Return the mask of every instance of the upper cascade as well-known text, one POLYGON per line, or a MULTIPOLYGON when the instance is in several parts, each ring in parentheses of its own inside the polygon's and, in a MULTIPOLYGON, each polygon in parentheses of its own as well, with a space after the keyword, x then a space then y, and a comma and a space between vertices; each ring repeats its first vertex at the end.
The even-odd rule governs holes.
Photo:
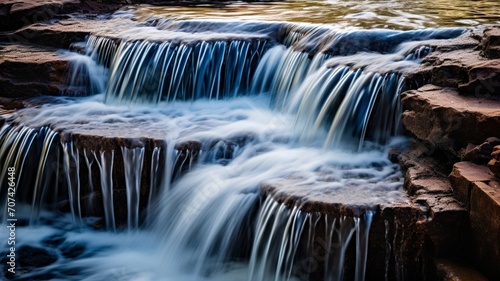
POLYGON ((93 94, 103 88, 105 103, 118 104, 157 104, 161 102, 192 101, 199 99, 223 99, 246 95, 270 95, 272 105, 276 109, 296 116, 296 128, 301 142, 320 142, 326 148, 347 144, 352 149, 361 149, 367 140, 381 145, 398 132, 399 96, 404 84, 404 73, 420 64, 421 59, 427 55, 440 40, 457 37, 465 31, 461 28, 431 29, 408 31, 368 30, 342 31, 329 27, 275 22, 267 23, 228 21, 207 21, 160 19, 147 19, 140 25, 122 32, 96 34, 89 37, 86 47, 87 57, 91 57, 94 65, 85 60, 87 67, 99 66, 101 75, 88 75, 89 79, 98 81, 85 83, 93 94))

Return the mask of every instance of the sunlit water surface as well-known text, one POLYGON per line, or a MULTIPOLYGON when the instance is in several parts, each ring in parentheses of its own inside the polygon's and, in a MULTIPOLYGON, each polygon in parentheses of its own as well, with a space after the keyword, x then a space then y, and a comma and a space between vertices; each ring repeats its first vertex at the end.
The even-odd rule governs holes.
POLYGON ((232 19, 266 21, 288 21, 293 22, 335 25, 340 28, 348 29, 355 28, 379 28, 405 30, 435 27, 466 26, 475 26, 485 24, 500 24, 500 1, 492 0, 480 0, 476 1, 462 0, 416 0, 412 1, 406 0, 393 1, 383 0, 368 0, 364 1, 352 0, 312 0, 308 1, 298 0, 289 1, 254 3, 234 3, 225 5, 167 6, 160 7, 143 5, 137 8, 139 18, 148 18, 152 16, 158 16, 179 19, 232 19))

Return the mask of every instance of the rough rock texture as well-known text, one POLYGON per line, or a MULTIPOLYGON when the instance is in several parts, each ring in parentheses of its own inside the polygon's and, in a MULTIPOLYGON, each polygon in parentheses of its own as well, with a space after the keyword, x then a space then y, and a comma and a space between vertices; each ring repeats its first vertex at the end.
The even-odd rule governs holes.
POLYGON ((462 161, 467 161, 472 162, 478 164, 485 164, 489 162, 492 157, 493 150, 495 146, 500 145, 500 138, 492 137, 487 139, 481 145, 468 144, 462 156, 462 161))
POLYGON ((0 95, 4 97, 19 98, 37 95, 58 95, 65 80, 65 75, 68 65, 68 61, 59 54, 56 50, 49 48, 29 46, 30 45, 9 45, 0 45, 0 95))
POLYGON ((459 253, 460 246, 463 240, 463 235, 461 235, 461 230, 466 222, 466 210, 463 204, 462 204, 453 197, 453 191, 449 180, 446 176, 444 171, 435 159, 426 156, 427 151, 413 144, 410 150, 397 153, 397 159, 405 173, 405 188, 412 197, 412 201, 419 205, 426 218, 426 238, 427 248, 431 257, 451 257, 459 253))
MULTIPOLYGON (((354 217, 359 217, 368 211, 374 211, 369 237, 368 254, 368 260, 366 272, 366 280, 422 280, 426 276, 425 263, 425 236, 426 220, 418 204, 411 202, 390 203, 378 205, 353 205, 333 201, 327 196, 311 198, 302 198, 300 193, 308 193, 305 189, 295 187, 288 193, 287 180, 282 180, 280 185, 275 182, 263 185, 262 193, 264 197, 270 196, 276 201, 285 205, 289 208, 298 207, 302 212, 316 214, 321 216, 314 228, 316 235, 311 249, 321 249, 321 251, 314 250, 312 257, 297 257, 298 260, 324 261, 323 251, 325 245, 320 242, 325 240, 325 215, 331 218, 354 217)), ((347 248, 345 260, 344 279, 349 280, 354 279, 355 253, 355 239, 352 239, 347 248)), ((311 280, 323 280, 324 272, 323 263, 316 263, 313 268, 306 268, 306 271, 311 273, 311 280)), ((303 235, 301 239, 307 240, 309 236, 303 235)), ((308 244, 303 241, 299 244, 308 244)))
POLYGON ((436 47, 436 51, 424 58, 420 67, 415 71, 408 75, 409 84, 413 87, 418 87, 427 84, 431 84, 442 87, 450 87, 457 88, 460 94, 484 98, 493 98, 498 99, 500 91, 500 60, 493 55, 484 56, 487 54, 494 53, 498 46, 498 39, 499 27, 491 27, 482 32, 479 30, 468 32, 459 38, 436 47))
POLYGON ((79 0, 44 0, 40 1, 34 0, 5 0, 0 5, 0 30, 6 30, 18 28, 24 25, 28 25, 33 23, 50 20, 58 15, 72 12, 78 9, 80 2, 79 0))
POLYGON ((482 274, 473 268, 465 264, 464 264, 450 260, 441 259, 436 261, 437 280, 442 281, 467 281, 471 280, 478 281, 488 281, 488 279, 482 274))
POLYGON ((492 28, 490 27, 485 30, 484 35, 485 35, 482 40, 481 45, 482 48, 481 53, 484 56, 491 59, 495 59, 500 58, 500 29, 496 28, 492 28))
MULTIPOLYGON (((426 178, 413 180, 415 172, 408 168, 406 176, 408 190, 420 197, 415 190, 425 190, 427 194, 435 189, 447 189, 439 186, 447 186, 445 174, 450 171, 448 187, 453 190, 453 196, 466 208, 465 216, 462 209, 463 226, 454 229, 455 233, 450 232, 448 237, 462 236, 462 244, 455 244, 459 250, 456 255, 475 267, 492 280, 498 280, 500 259, 500 197, 499 179, 495 175, 500 175, 499 151, 500 125, 500 104, 499 100, 500 86, 500 27, 488 27, 483 30, 479 29, 469 32, 460 38, 437 47, 435 52, 424 59, 422 65, 413 73, 408 75, 409 85, 419 89, 404 92, 402 102, 405 109, 402 118, 403 125, 414 138, 413 159, 421 160, 431 158, 434 164, 429 165, 441 174, 438 181, 435 176, 423 174, 426 178)), ((448 265, 437 265, 436 273, 441 280, 470 280, 456 277, 449 270, 448 265)), ((454 265, 451 271, 464 270, 469 266, 454 265)), ((434 196, 432 202, 438 197, 434 196)))
POLYGON ((394 151, 391 155, 392 159, 399 162, 405 174, 405 187, 409 196, 405 202, 376 205, 365 204, 361 205, 345 204, 341 202, 335 202, 328 196, 312 196, 309 188, 297 186, 292 179, 266 183, 263 187, 264 196, 271 196, 277 201, 290 207, 297 206, 305 212, 318 212, 335 216, 352 216, 357 217, 370 210, 375 210, 369 238, 370 243, 367 273, 367 280, 421 280, 425 279, 436 280, 437 273, 432 270, 432 260, 436 257, 452 258, 461 253, 464 240, 463 228, 467 223, 467 211, 464 205, 453 197, 453 190, 445 171, 441 169, 435 159, 425 156, 426 150, 416 148, 406 151, 394 151))
POLYGON ((450 175, 450 179, 456 196, 461 202, 465 202, 467 205, 469 221, 466 231, 466 238, 469 243, 464 244, 472 257, 471 261, 489 277, 491 278, 500 276, 500 246, 498 242, 500 239, 500 180, 493 175, 486 166, 481 166, 468 162, 459 162, 454 165, 454 169, 450 175))
POLYGON ((488 166, 491 171, 499 178, 500 178, 500 145, 496 145, 498 146, 493 147, 491 155, 491 159, 488 163, 488 166))
POLYGON ((87 35, 93 32, 106 29, 117 29, 126 24, 122 21, 117 19, 111 20, 106 17, 98 18, 81 15, 53 22, 47 22, 34 24, 9 32, 5 32, 0 35, 0 40, 3 41, 12 43, 35 44, 57 48, 61 48, 68 49, 72 43, 84 41, 87 35))
POLYGON ((428 142, 434 148, 445 152, 451 157, 459 157, 460 150, 466 147, 468 143, 481 143, 490 136, 500 136, 500 101, 485 100, 480 98, 460 95, 455 88, 444 88, 431 85, 427 85, 415 90, 408 91, 402 94, 402 102, 406 110, 402 116, 402 122, 405 128, 417 139, 428 142))

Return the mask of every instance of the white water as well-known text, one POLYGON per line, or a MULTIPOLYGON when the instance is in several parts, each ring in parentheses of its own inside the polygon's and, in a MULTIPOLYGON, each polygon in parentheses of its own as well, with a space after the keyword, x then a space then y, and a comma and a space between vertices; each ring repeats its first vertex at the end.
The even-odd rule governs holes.
POLYGON ((25 213, 33 222, 31 227, 20 227, 18 235, 26 238, 21 244, 40 245, 42 240, 53 234, 63 236, 67 243, 86 248, 78 257, 65 257, 63 245, 50 248, 59 257, 56 263, 24 275, 28 279, 37 277, 52 280, 283 280, 306 279, 314 275, 311 268, 301 268, 302 260, 313 256, 296 254, 298 245, 305 242, 308 250, 318 238, 326 238, 328 254, 320 260, 324 280, 342 280, 346 249, 351 241, 356 244, 355 280, 364 280, 367 254, 367 240, 374 208, 379 204, 406 201, 398 166, 387 159, 387 150, 398 130, 399 100, 403 72, 418 65, 424 45, 440 33, 431 30, 413 33, 383 32, 340 33, 315 26, 300 27, 278 24, 259 30, 253 41, 244 41, 252 24, 216 23, 204 25, 194 22, 161 22, 157 26, 139 27, 121 37, 119 43, 99 36, 89 37, 85 58, 76 54, 72 84, 93 94, 97 91, 105 93, 83 98, 59 98, 17 111, 2 129, 0 160, 25 172, 24 159, 32 161, 37 171, 33 186, 17 179, 19 197, 33 207, 25 213), (291 190, 305 191, 302 198, 365 207, 358 217, 335 216, 301 212, 300 205, 288 207, 260 194, 262 185, 284 185, 291 190), (103 217, 93 222, 83 216, 81 192, 85 188, 101 194, 103 217), (111 148, 97 145, 88 149, 69 139, 77 136, 96 135, 105 138, 121 137, 135 142, 111 148), (55 213, 41 213, 48 205, 46 201, 61 199, 65 194, 71 216, 54 217, 55 213), (345 42, 365 35, 375 42, 394 39, 386 47, 364 49, 363 44, 348 46, 345 42), (116 199, 120 188, 126 192, 126 233, 120 232, 125 227, 119 223, 116 199), (141 183, 146 177, 149 182, 147 213, 141 211, 141 183), (116 163, 123 163, 124 186, 117 186, 116 163), (201 149, 175 149, 189 141, 199 142, 201 149), (146 138, 167 144, 163 146, 141 147, 146 138), (362 60, 368 60, 387 69, 377 72, 362 60), (86 224, 103 225, 108 231, 92 231, 86 224), (325 225, 325 233, 314 233, 318 221, 325 225), (139 30, 148 31, 143 38, 130 37, 139 30), (95 182, 80 177, 85 169, 89 177, 99 177, 95 182), (81 70, 88 72, 88 81, 79 81, 81 70), (61 157, 62 169, 51 170, 61 157), (144 163, 151 163, 152 169, 143 173, 144 163), (99 174, 92 174, 92 166, 98 168, 99 174), (57 181, 60 173, 64 178, 64 184, 57 181), (144 222, 149 226, 135 232, 144 222), (208 42, 196 42, 201 38, 212 39, 208 42), (100 191, 91 182, 100 183, 100 191), (60 193, 59 186, 68 187, 60 193), (90 181, 89 188, 81 185, 90 181))
MULTIPOLYGON (((162 108, 107 106, 102 104, 102 95, 83 100, 78 100, 19 111, 21 122, 48 122, 58 125, 53 128, 79 128, 77 124, 89 122, 102 125, 107 120, 115 120, 110 126, 117 129, 128 124, 146 123, 142 130, 165 134, 168 143, 175 141, 171 136, 181 136, 178 140, 196 140, 209 144, 215 139, 228 139, 244 135, 252 136, 251 140, 234 152, 234 159, 229 159, 221 164, 214 160, 214 152, 202 151, 201 163, 173 184, 163 181, 161 197, 154 198, 152 229, 133 234, 114 234, 90 230, 85 227, 64 233, 68 241, 84 245, 91 254, 74 259, 60 258, 57 263, 35 273, 74 271, 78 268, 92 268, 87 270, 78 271, 78 277, 64 276, 62 280, 145 280, 263 280, 259 277, 249 277, 249 269, 244 257, 250 255, 256 258, 263 253, 252 249, 255 227, 249 217, 259 202, 259 186, 263 181, 291 177, 301 177, 312 186, 318 186, 316 192, 333 193, 345 204, 365 204, 369 205, 405 200, 401 179, 397 166, 387 160, 382 150, 356 154, 338 151, 327 151, 315 146, 305 147, 289 141, 294 139, 293 116, 268 109, 269 98, 262 96, 248 97, 219 101, 177 102, 175 108, 162 108), (378 170, 371 168, 371 163, 377 164, 378 170), (360 196, 351 196, 353 190, 360 196), (357 172, 363 177, 353 177, 357 172), (343 188, 351 185, 353 189, 343 188)), ((87 155, 86 163, 93 161, 99 166, 105 210, 105 221, 108 229, 115 229, 113 218, 111 166, 113 166, 112 153, 94 151, 87 155)), ((131 149, 123 148, 129 171, 127 185, 131 193, 137 192, 137 172, 129 169, 142 155, 141 148, 131 149)), ((67 223, 57 222, 55 226, 49 223, 44 226, 19 230, 19 235, 25 237, 45 232, 60 233, 57 225, 67 223)), ((132 210, 128 221, 132 226, 137 225, 137 212, 132 210)), ((167 171, 172 168, 174 157, 170 157, 166 167, 167 171)), ((147 161, 157 161, 155 155, 147 161)), ((40 234, 39 240, 50 234, 40 234)), ((72 222, 71 216, 64 219, 72 222)), ((352 234, 358 233, 353 227, 352 234)), ((68 156, 72 157, 68 146, 68 156)))

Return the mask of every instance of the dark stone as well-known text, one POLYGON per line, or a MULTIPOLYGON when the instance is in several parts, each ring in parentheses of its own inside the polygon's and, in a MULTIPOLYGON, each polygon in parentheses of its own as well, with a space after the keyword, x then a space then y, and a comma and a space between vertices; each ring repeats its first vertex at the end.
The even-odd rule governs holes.
POLYGON ((20 246, 16 251, 19 256, 19 262, 20 266, 25 267, 43 267, 52 264, 58 260, 57 255, 52 251, 41 248, 30 246, 20 246))
POLYGON ((456 261, 449 259, 439 259, 435 261, 436 271, 436 280, 443 281, 466 281, 470 280, 479 281, 488 281, 488 279, 474 268, 467 264, 462 261, 456 261))
POLYGON ((57 247, 63 243, 66 239, 64 234, 57 234, 50 236, 42 240, 42 244, 46 246, 55 247, 57 247))
POLYGON ((61 245, 60 250, 63 256, 70 259, 76 258, 80 256, 84 253, 86 249, 85 245, 83 245, 76 243, 63 243, 65 244, 61 245))

